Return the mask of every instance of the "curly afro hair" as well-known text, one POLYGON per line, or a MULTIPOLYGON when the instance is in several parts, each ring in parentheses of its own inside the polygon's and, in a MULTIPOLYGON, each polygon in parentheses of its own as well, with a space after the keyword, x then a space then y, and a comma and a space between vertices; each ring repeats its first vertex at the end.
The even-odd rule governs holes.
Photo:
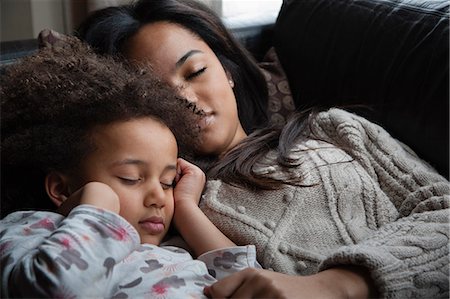
POLYGON ((20 209, 54 209, 44 190, 44 180, 47 173, 52 170, 69 170, 78 164, 93 147, 89 142, 88 134, 90 129, 97 125, 127 120, 138 117, 152 117, 169 127, 177 139, 181 156, 188 158, 190 154, 187 149, 195 147, 192 143, 199 138, 198 120, 201 115, 187 101, 177 97, 174 91, 162 82, 148 69, 132 67, 111 58, 97 55, 86 45, 74 37, 67 37, 62 45, 42 48, 36 55, 28 57, 8 67, 0 80, 1 122, 1 169, 2 195, 1 217, 20 209))

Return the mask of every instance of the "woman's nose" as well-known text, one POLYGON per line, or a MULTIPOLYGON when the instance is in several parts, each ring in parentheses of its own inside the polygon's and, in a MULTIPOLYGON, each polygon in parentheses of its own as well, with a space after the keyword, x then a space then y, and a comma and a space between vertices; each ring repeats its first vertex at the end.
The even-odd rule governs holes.
POLYGON ((193 88, 189 87, 183 87, 179 89, 179 92, 180 96, 186 99, 190 102, 195 103, 197 103, 199 99, 198 98, 193 88))
POLYGON ((144 202, 144 206, 148 207, 152 206, 159 207, 163 207, 165 204, 165 193, 160 183, 159 182, 151 185, 145 195, 144 202))

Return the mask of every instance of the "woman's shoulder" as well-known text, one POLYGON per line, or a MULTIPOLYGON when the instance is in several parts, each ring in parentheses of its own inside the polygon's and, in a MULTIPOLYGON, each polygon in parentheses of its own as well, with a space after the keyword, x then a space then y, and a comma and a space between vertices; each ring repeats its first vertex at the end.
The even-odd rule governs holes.
POLYGON ((301 123, 302 132, 299 133, 300 140, 311 139, 320 140, 335 144, 335 139, 341 137, 348 136, 343 132, 353 131, 357 134, 367 131, 371 131, 380 132, 384 130, 376 124, 358 115, 340 108, 330 108, 330 109, 317 112, 318 111, 313 111, 308 114, 304 113, 296 113, 292 115, 284 126, 283 131, 289 131, 293 128, 298 127, 298 124, 301 123))
POLYGON ((314 122, 324 124, 335 124, 333 125, 345 123, 354 122, 372 123, 365 118, 356 114, 340 108, 330 108, 330 109, 322 111, 312 115, 311 120, 314 122))
POLYGON ((338 108, 331 108, 331 109, 317 113, 311 116, 310 121, 310 127, 314 136, 332 143, 335 144, 335 141, 343 140, 366 139, 367 138, 373 142, 384 142, 394 138, 381 126, 357 114, 338 108))

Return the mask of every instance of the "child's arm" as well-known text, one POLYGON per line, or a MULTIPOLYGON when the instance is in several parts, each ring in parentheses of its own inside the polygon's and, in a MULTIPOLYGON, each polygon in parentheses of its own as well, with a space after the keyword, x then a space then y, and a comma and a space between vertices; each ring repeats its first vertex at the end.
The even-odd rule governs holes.
MULTIPOLYGON (((140 243, 139 236, 129 223, 120 217, 103 209, 97 209, 91 204, 78 206, 74 203, 82 204, 104 195, 106 191, 100 183, 90 183, 67 199, 67 204, 72 203, 68 217, 63 217, 55 213, 47 212, 20 212, 9 215, 0 222, 1 271, 1 297, 72 297, 78 296, 110 297, 111 290, 107 288, 111 276, 106 275, 110 270, 105 266, 111 266, 126 258, 140 243), (115 263, 105 263, 114 259, 115 263)), ((105 199, 105 202, 114 202, 114 198, 105 199)))
POLYGON ((177 229, 187 243, 193 250, 196 256, 212 250, 229 247, 236 246, 233 242, 226 237, 206 216, 200 209, 198 205, 205 183, 205 174, 196 166, 180 158, 178 161, 178 168, 177 172, 179 176, 174 192, 175 206, 174 223, 177 229))
POLYGON ((58 207, 57 212, 65 216, 66 216, 70 213, 72 209, 79 205, 83 204, 87 204, 113 212, 118 214, 120 210, 120 204, 118 195, 113 191, 111 187, 103 183, 97 182, 90 182, 85 185, 76 191, 68 198, 58 207))

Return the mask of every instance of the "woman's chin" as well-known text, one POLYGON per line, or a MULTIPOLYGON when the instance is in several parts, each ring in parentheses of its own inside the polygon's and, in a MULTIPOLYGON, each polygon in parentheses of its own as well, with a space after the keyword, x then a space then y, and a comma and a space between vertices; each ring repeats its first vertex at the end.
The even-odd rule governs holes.
POLYGON ((221 155, 221 154, 225 151, 221 149, 224 148, 218 144, 216 143, 218 142, 208 142, 202 141, 198 146, 198 147, 195 152, 197 156, 206 157, 217 157, 221 155))

